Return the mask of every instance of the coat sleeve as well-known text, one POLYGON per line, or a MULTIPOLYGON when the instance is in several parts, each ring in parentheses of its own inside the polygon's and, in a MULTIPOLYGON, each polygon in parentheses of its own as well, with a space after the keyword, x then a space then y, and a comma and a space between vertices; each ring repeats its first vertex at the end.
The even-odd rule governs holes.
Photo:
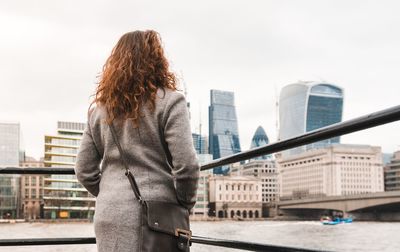
POLYGON ((185 207, 190 210, 196 204, 196 197, 199 175, 199 165, 192 139, 188 110, 186 106, 186 100, 182 94, 175 92, 168 100, 166 108, 167 109, 164 133, 165 140, 172 158, 172 173, 174 177, 177 196, 178 201, 185 207))
POLYGON ((83 134, 80 147, 77 156, 75 169, 75 173, 79 182, 93 195, 97 197, 99 193, 99 185, 101 178, 100 166, 101 158, 97 149, 94 143, 91 131, 89 120, 83 134))

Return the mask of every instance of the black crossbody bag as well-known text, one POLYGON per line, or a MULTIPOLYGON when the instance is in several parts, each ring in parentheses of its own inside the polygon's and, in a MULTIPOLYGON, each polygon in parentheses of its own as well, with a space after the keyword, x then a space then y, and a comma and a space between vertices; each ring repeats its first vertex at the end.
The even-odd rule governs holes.
POLYGON ((140 247, 139 251, 144 252, 162 251, 165 252, 182 251, 189 252, 191 243, 190 241, 192 233, 191 232, 189 222, 189 211, 181 205, 174 203, 149 200, 144 200, 141 195, 135 179, 129 168, 128 163, 117 137, 117 135, 113 124, 109 124, 111 131, 115 143, 118 148, 125 170, 125 174, 128 178, 136 198, 139 202, 141 206, 140 221, 140 247))

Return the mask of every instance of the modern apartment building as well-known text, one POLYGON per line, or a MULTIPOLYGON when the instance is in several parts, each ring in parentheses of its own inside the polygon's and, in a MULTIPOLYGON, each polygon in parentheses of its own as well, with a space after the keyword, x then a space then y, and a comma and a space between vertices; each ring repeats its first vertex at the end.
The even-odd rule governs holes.
POLYGON ((307 198, 312 197, 337 196, 380 192, 384 191, 382 155, 380 147, 364 145, 354 145, 334 144, 324 148, 307 151, 300 154, 287 157, 277 155, 277 163, 279 178, 281 200, 307 198))
MULTIPOLYGON (((214 159, 216 159, 236 153, 241 151, 238 128, 238 123, 235 106, 234 97, 234 93, 232 92, 216 90, 211 90, 210 93, 209 120, 209 153, 212 154, 214 159)), ((220 167, 214 168, 214 174, 227 174, 229 171, 229 166, 220 167)))
MULTIPOLYGON (((0 176, 0 219, 20 218, 21 210, 20 183, 21 181, 21 175, 8 175, 4 174, 0 176)), ((19 167, 20 151, 20 124, 16 123, 0 122, 0 167, 19 167)))
POLYGON ((386 165, 385 170, 385 191, 393 191, 400 190, 400 151, 398 151, 394 153, 392 158, 389 164, 386 165))
MULTIPOLYGON (((44 179, 44 217, 53 219, 60 218, 92 218, 94 213, 95 199, 78 181, 75 175, 51 175, 44 179)), ((56 135, 45 135, 45 150, 44 163, 45 167, 65 167, 72 168, 75 166, 76 158, 83 132, 87 124, 75 122, 67 122, 59 121, 56 135)))
MULTIPOLYGON (((23 217, 28 220, 35 219, 44 218, 43 209, 44 205, 43 198, 44 176, 37 174, 33 174, 29 175, 25 175, 21 176, 21 199, 22 204, 21 208, 23 211, 23 217)), ((25 161, 21 162, 20 165, 21 168, 28 167, 32 168, 35 167, 44 167, 44 163, 42 159, 38 161, 31 157, 25 157, 25 161)))
POLYGON ((262 209, 262 185, 260 179, 254 177, 236 176, 226 176, 214 175, 209 178, 210 194, 210 210, 209 215, 214 217, 223 218, 257 218, 261 217, 262 209))
MULTIPOLYGON (((342 121, 343 104, 344 92, 342 88, 332 84, 321 82, 299 82, 294 84, 288 85, 283 88, 280 95, 279 108, 279 140, 283 140, 297 136, 305 133, 314 130, 342 121)), ((340 143, 340 137, 337 137, 317 142, 308 145, 295 148, 281 153, 284 155, 298 154, 306 150, 325 147, 333 143, 340 143)))

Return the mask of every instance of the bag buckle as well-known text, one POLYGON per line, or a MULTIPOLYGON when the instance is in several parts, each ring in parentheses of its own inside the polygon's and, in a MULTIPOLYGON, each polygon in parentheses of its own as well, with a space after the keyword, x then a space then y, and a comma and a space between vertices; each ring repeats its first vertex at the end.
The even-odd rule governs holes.
POLYGON ((178 248, 184 251, 189 248, 191 244, 190 240, 192 236, 192 234, 191 230, 186 230, 178 228, 176 228, 175 231, 175 236, 179 237, 178 238, 178 248))
POLYGON ((189 239, 191 239, 192 235, 192 231, 190 230, 186 230, 178 228, 176 228, 175 231, 175 236, 179 237, 180 235, 184 235, 189 239))

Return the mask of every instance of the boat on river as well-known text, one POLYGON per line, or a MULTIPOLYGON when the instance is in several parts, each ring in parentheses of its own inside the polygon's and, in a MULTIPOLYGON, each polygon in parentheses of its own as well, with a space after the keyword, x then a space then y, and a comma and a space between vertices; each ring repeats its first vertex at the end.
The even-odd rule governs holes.
POLYGON ((354 220, 350 217, 344 218, 336 217, 332 218, 328 216, 324 216, 323 218, 322 216, 320 220, 323 225, 334 225, 348 223, 352 223, 353 221, 354 220))

